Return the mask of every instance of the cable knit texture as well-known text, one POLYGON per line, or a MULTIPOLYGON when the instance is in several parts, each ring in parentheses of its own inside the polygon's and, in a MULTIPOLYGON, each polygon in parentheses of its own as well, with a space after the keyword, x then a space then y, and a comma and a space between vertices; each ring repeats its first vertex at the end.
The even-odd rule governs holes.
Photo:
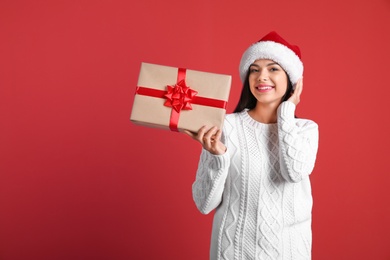
POLYGON ((282 103, 278 110, 278 124, 262 124, 252 119, 246 110, 242 112, 227 115, 225 120, 222 139, 228 149, 224 155, 212 155, 207 150, 202 150, 195 182, 193 186, 193 198, 198 208, 203 214, 207 214, 216 209, 214 217, 211 242, 210 259, 215 260, 261 260, 265 259, 300 260, 311 259, 311 220, 312 200, 309 176, 314 167, 318 146, 318 126, 314 121, 294 118, 295 105, 288 101, 282 103))

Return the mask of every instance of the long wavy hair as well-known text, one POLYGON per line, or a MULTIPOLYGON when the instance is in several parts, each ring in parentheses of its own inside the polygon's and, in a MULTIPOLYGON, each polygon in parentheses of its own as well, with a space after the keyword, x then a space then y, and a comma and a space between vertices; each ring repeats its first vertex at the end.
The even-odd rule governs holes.
MULTIPOLYGON (((245 109, 250 109, 248 110, 255 108, 257 101, 257 100, 250 90, 249 82, 249 78, 250 70, 248 70, 243 86, 240 98, 238 103, 234 111, 235 112, 240 112, 244 110, 245 109)), ((287 74, 288 80, 288 84, 286 92, 282 98, 282 102, 286 101, 289 99, 293 92, 293 86, 290 79, 287 74)))

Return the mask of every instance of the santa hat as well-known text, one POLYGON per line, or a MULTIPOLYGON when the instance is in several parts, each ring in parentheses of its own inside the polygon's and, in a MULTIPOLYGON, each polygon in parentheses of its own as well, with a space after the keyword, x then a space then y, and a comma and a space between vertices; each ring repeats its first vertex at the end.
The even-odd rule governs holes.
POLYGON ((303 64, 301 60, 301 55, 300 50, 298 46, 292 45, 285 40, 279 35, 273 31, 266 35, 262 39, 255 43, 250 46, 244 53, 241 59, 240 65, 239 67, 241 80, 244 82, 247 72, 249 68, 252 63, 259 59, 268 59, 272 60, 280 65, 285 71, 288 75, 293 85, 302 77, 303 73, 303 64))

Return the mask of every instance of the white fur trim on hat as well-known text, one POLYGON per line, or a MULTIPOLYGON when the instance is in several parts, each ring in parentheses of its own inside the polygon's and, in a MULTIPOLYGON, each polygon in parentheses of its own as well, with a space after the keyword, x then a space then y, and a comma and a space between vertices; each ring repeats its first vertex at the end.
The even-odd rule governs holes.
POLYGON ((291 49, 284 45, 276 42, 270 41, 260 41, 250 46, 244 53, 241 59, 239 68, 240 72, 240 77, 243 83, 244 82, 249 68, 251 64, 257 60, 262 59, 268 59, 272 60, 280 65, 285 71, 288 75, 293 85, 295 85, 299 78, 301 78, 303 74, 303 64, 299 57, 291 49))

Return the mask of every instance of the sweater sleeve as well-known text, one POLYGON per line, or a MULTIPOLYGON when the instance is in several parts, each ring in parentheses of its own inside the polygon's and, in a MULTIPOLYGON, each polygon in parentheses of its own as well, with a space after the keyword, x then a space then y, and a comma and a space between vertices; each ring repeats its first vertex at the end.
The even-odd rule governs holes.
POLYGON ((222 200, 222 196, 230 162, 230 158, 228 154, 228 151, 221 155, 214 155, 210 153, 206 150, 202 149, 195 182, 193 184, 192 188, 193 198, 197 207, 202 214, 208 214, 218 206, 222 200))
POLYGON ((284 179, 290 182, 299 182, 304 178, 310 175, 314 167, 318 148, 318 140, 319 136, 318 131, 318 125, 314 122, 310 120, 300 119, 296 119, 294 116, 296 106, 291 102, 287 101, 282 103, 278 109, 278 124, 279 146, 281 173, 284 179))

